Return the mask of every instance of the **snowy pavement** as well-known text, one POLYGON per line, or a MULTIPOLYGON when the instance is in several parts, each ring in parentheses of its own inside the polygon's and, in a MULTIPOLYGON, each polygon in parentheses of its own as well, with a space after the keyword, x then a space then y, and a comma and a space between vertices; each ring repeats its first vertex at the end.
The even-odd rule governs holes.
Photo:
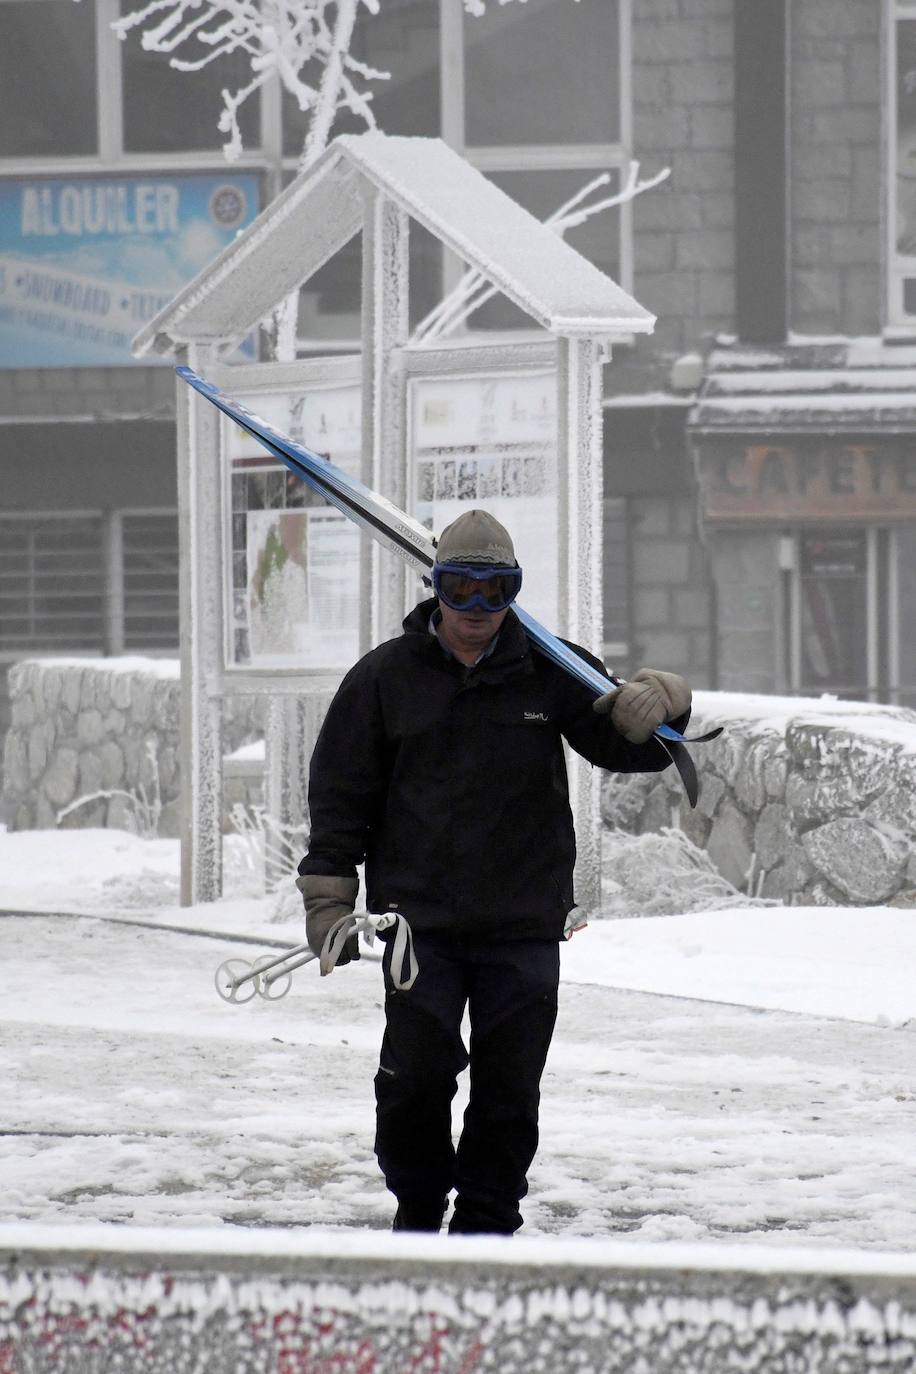
MULTIPOLYGON (((372 1083, 382 1022, 380 968, 368 958, 321 981, 313 965, 297 973, 287 999, 233 1006, 218 999, 212 977, 221 959, 260 953, 230 932, 298 941, 302 926, 265 924, 269 904, 248 899, 185 911, 159 906, 150 921, 223 928, 217 938, 125 923, 168 879, 165 843, 84 832, 78 860, 74 840, 45 833, 44 864, 35 863, 25 836, 0 836, 0 907, 15 906, 16 874, 44 884, 41 898, 60 912, 80 899, 121 917, 3 916, 3 995, 0 999, 0 1221, 189 1225, 387 1227, 393 1210, 372 1158, 372 1083), (96 849, 95 884, 74 879, 96 849)), ((565 950, 559 1024, 543 1085, 542 1139, 525 1208, 527 1235, 610 1236, 638 1241, 710 1239, 909 1250, 916 1244, 916 1030, 892 978, 909 956, 912 912, 836 913, 841 938, 824 949, 823 964, 833 969, 834 1017, 743 1007, 755 960, 775 1002, 806 984, 804 964, 824 938, 815 930, 811 952, 800 935, 812 922, 777 910, 731 912, 736 935, 729 946, 727 913, 594 924, 565 950), (688 965, 702 1001, 606 987, 616 967, 629 983, 673 982, 688 965), (760 957, 770 920, 770 971, 760 957), (863 983, 872 990, 864 1002, 851 995, 863 983)))

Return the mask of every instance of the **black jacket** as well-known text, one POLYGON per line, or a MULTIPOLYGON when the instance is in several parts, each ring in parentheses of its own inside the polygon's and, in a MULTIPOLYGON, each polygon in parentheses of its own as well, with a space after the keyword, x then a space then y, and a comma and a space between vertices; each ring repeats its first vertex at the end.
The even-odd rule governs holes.
MULTIPOLYGON (((418 605, 404 621, 404 634, 366 654, 345 677, 328 711, 312 757, 309 791, 311 830, 309 849, 298 871, 352 876, 364 858, 369 911, 399 910, 417 931, 445 931, 490 939, 561 938, 567 912, 575 905, 572 880, 576 849, 562 739, 595 765, 618 772, 661 771, 670 760, 656 740, 633 746, 592 709, 594 694, 530 647, 526 633, 510 609, 492 654, 470 670, 446 653, 428 627, 435 600, 418 605)), ((574 644, 577 653, 604 672, 597 660, 574 644)))

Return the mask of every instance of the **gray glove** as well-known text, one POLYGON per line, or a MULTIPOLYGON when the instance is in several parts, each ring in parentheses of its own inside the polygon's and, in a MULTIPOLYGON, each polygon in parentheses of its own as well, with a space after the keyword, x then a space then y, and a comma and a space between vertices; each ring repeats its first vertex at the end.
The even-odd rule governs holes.
MULTIPOLYGON (((329 932, 338 920, 352 914, 358 893, 358 879, 331 875, 307 874, 296 878, 296 885, 302 894, 306 912, 306 934, 309 947, 320 958, 329 932)), ((335 964, 341 966, 360 958, 357 933, 355 929, 340 951, 335 964)), ((325 968, 323 960, 321 975, 332 971, 333 965, 325 968)))
POLYGON ((691 690, 686 680, 679 675, 646 668, 636 673, 632 679, 597 699, 593 704, 593 709, 600 714, 610 714, 615 727, 630 743, 641 744, 650 739, 658 726, 682 715, 690 708, 692 697, 691 690))

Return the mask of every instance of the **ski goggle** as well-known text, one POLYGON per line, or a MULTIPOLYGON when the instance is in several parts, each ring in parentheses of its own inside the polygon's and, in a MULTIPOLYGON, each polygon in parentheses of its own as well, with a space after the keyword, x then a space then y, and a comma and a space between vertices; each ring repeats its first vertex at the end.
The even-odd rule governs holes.
POLYGON ((522 583, 522 570, 518 567, 483 566, 478 568, 463 564, 446 564, 435 564, 432 570, 433 588, 439 600, 454 610, 462 611, 478 608, 492 612, 503 611, 516 599, 522 583))

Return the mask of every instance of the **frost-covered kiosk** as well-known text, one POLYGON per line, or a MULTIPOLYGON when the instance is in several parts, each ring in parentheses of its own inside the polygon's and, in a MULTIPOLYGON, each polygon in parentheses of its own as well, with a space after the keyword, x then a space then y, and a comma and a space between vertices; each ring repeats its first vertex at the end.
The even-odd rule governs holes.
MULTIPOLYGON (((559 633, 601 652, 601 366, 615 340, 651 330, 655 320, 618 286, 439 139, 390 137, 374 132, 339 138, 136 337, 135 355, 171 354, 430 524, 436 533, 472 501, 493 511, 512 531, 525 572, 524 607, 559 633), (227 356, 285 298, 362 231, 361 353, 291 362, 226 362, 227 356), (419 343, 410 337, 408 232, 413 219, 531 319, 532 330, 488 341, 483 332, 419 343)), ((357 654, 395 633, 421 588, 414 574, 325 505, 180 380, 178 406, 183 767, 182 898, 185 903, 216 899, 221 890, 222 702, 236 695, 264 694, 268 699, 267 809, 280 820, 301 810, 307 748, 330 694, 357 654)), ((580 850, 579 901, 594 902, 598 889, 597 778, 573 759, 571 774, 580 850)))

